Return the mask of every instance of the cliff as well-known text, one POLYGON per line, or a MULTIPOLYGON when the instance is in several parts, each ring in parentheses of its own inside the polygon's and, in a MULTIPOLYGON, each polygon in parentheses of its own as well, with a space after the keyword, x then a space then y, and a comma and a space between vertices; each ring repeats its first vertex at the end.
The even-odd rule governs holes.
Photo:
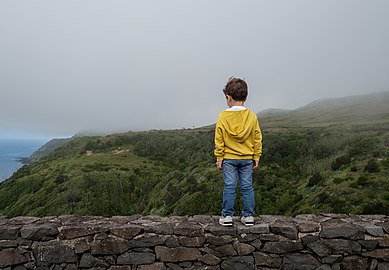
POLYGON ((299 269, 389 269, 389 217, 384 215, 360 215, 325 214, 321 215, 300 215, 295 217, 275 216, 260 216, 256 218, 256 226, 246 227, 235 220, 233 227, 223 227, 217 224, 217 217, 203 216, 184 217, 174 216, 165 218, 156 216, 117 216, 109 218, 99 217, 71 216, 46 217, 42 218, 30 217, 0 218, 0 269, 67 269, 109 269, 113 270, 130 269, 299 269))

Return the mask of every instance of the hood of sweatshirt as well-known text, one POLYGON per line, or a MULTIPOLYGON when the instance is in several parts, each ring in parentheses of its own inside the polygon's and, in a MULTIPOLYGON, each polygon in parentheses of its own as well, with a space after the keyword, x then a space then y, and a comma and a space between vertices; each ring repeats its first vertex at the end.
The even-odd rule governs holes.
POLYGON ((252 118, 257 116, 247 108, 243 110, 229 111, 230 110, 223 111, 221 116, 219 119, 225 130, 231 137, 235 138, 237 142, 243 142, 247 140, 251 133, 253 128, 253 123, 252 118))

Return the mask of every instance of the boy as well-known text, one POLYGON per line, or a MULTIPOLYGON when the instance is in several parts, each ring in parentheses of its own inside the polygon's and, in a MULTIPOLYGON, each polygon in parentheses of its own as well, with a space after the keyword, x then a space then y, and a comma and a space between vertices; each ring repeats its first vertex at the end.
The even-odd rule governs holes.
POLYGON ((242 213, 241 222, 248 226, 254 225, 254 208, 255 204, 254 197, 254 192, 252 182, 252 172, 258 168, 259 159, 262 152, 262 135, 259 126, 256 114, 243 106, 248 96, 248 87, 244 80, 237 78, 230 78, 223 90, 229 108, 219 114, 215 131, 215 149, 214 153, 217 159, 217 168, 223 171, 224 185, 221 217, 218 222, 224 226, 232 226, 232 217, 234 213, 234 207, 237 183, 239 178, 244 207, 242 213))

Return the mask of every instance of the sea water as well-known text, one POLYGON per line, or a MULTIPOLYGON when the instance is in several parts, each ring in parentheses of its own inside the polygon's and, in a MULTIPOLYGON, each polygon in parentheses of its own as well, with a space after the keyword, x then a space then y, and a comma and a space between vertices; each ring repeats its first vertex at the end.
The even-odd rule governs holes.
POLYGON ((41 146, 49 141, 46 139, 4 139, 0 138, 0 182, 10 177, 16 171, 24 165, 17 160, 22 157, 28 157, 41 146))

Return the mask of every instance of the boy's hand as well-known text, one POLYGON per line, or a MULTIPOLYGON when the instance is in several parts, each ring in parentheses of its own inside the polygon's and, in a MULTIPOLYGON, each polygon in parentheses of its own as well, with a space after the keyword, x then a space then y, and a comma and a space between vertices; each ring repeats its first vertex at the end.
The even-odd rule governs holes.
POLYGON ((253 160, 253 170, 257 170, 259 165, 259 161, 257 160, 253 160))
POLYGON ((218 169, 221 170, 222 170, 222 164, 223 160, 218 160, 216 163, 218 169))

